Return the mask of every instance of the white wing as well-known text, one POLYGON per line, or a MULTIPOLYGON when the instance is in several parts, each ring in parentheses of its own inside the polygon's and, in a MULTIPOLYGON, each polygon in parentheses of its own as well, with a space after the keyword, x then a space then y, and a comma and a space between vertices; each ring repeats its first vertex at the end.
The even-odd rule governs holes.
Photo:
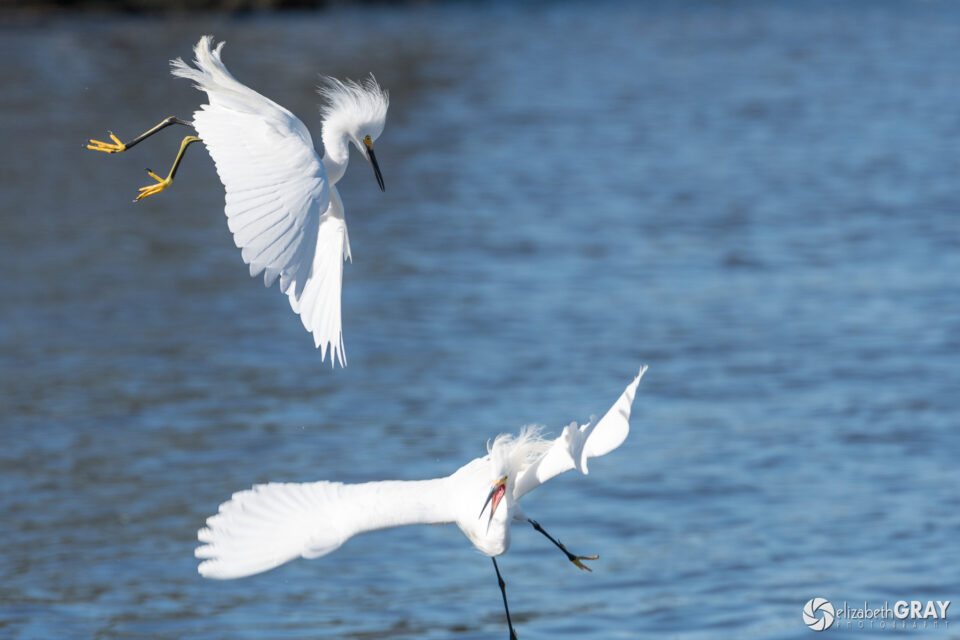
POLYGON ((194 114, 194 125, 214 161, 225 190, 225 210, 230 230, 245 263, 249 264, 251 277, 264 271, 264 284, 269 287, 279 275, 283 291, 296 279, 304 280, 316 250, 315 240, 320 216, 329 207, 330 193, 322 163, 312 147, 288 130, 283 132, 259 116, 241 113, 213 105, 205 105, 194 114))
POLYGON ((204 544, 196 549, 195 556, 203 560, 197 569, 203 577, 222 579, 237 578, 266 571, 298 557, 315 558, 332 552, 354 535, 379 529, 412 524, 437 524, 453 522, 455 517, 450 506, 454 504, 449 478, 421 481, 388 481, 353 485, 327 482, 301 483, 270 483, 237 493, 219 507, 219 513, 207 519, 207 526, 198 532, 198 539, 204 544))
POLYGON ((341 366, 346 366, 342 334, 341 307, 341 296, 343 263, 351 257, 346 225, 343 216, 343 206, 336 187, 331 187, 331 205, 321 218, 317 232, 316 249, 311 267, 303 282, 299 278, 289 284, 287 291, 291 307, 295 313, 299 314, 304 327, 313 334, 316 347, 321 349, 321 359, 325 358, 329 346, 332 367, 338 359, 341 366))
POLYGON ((313 273, 335 261, 334 271, 321 277, 337 282, 335 288, 327 282, 314 297, 317 308, 310 306, 306 328, 313 332, 317 346, 324 345, 324 357, 329 344, 342 359, 342 339, 340 333, 340 278, 342 271, 341 256, 348 251, 341 205, 339 219, 323 228, 322 216, 331 206, 331 193, 324 166, 303 123, 286 109, 235 80, 220 60, 221 42, 214 50, 210 36, 204 36, 195 47, 195 69, 178 59, 172 62, 174 75, 190 79, 208 95, 209 102, 194 113, 193 124, 213 159, 226 192, 225 211, 232 236, 253 276, 263 272, 265 285, 270 286, 279 276, 281 290, 292 295, 301 311, 308 308, 301 299, 313 273), (330 255, 315 258, 319 251, 329 251, 330 255))
POLYGON ((594 418, 587 424, 577 427, 575 423, 568 425, 543 456, 538 459, 518 475, 514 488, 514 498, 517 499, 552 478, 569 470, 576 469, 584 474, 588 474, 587 459, 604 455, 616 448, 624 441, 628 434, 631 408, 637 387, 647 368, 643 366, 636 377, 626 388, 616 402, 598 422, 594 418))

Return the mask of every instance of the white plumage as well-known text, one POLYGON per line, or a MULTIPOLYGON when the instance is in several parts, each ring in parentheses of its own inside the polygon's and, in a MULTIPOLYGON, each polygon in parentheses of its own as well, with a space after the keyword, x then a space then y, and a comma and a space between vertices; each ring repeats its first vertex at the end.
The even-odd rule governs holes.
POLYGON ((584 426, 569 425, 555 441, 543 440, 537 428, 524 428, 519 436, 499 435, 488 448, 488 454, 469 462, 448 477, 421 481, 386 481, 352 485, 330 482, 263 484, 233 495, 197 534, 202 545, 196 549, 200 574, 209 578, 235 578, 262 572, 299 557, 314 558, 334 551, 353 535, 401 525, 456 523, 477 549, 490 556, 498 556, 509 549, 511 522, 526 519, 517 500, 526 493, 559 474, 574 468, 587 473, 586 458, 603 455, 619 446, 628 434, 631 408, 638 384, 647 367, 643 367, 600 421, 592 419, 584 426), (499 496, 494 495, 499 485, 504 485, 499 496))
POLYGON ((197 88, 207 93, 209 103, 196 110, 192 124, 212 156, 225 190, 225 212, 231 232, 252 277, 262 273, 266 287, 280 279, 280 287, 321 351, 321 357, 345 365, 340 306, 343 264, 351 256, 342 203, 333 185, 344 175, 349 159, 349 143, 353 143, 372 164, 382 189, 383 184, 371 145, 383 130, 389 98, 371 77, 362 84, 326 79, 319 91, 325 98, 323 134, 325 153, 322 159, 316 153, 309 131, 293 113, 234 79, 221 60, 222 42, 214 48, 211 36, 204 36, 195 47, 194 67, 177 58, 171 63, 173 75, 193 80, 197 88))
POLYGON ((584 475, 588 474, 587 458, 602 456, 617 448, 626 438, 629 432, 629 419, 632 405, 638 384, 646 369, 645 365, 635 379, 625 390, 618 400, 599 421, 593 415, 587 424, 578 426, 576 422, 570 423, 544 454, 523 469, 518 475, 514 490, 514 497, 518 499, 525 494, 554 477, 575 468, 584 475))
POLYGON ((321 359, 325 358, 328 345, 331 352, 331 363, 336 356, 342 365, 346 365, 340 322, 341 314, 341 286, 344 261, 351 259, 347 230, 343 215, 343 206, 336 187, 331 187, 331 203, 327 211, 321 216, 316 232, 315 250, 310 270, 303 278, 298 277, 286 289, 291 307, 300 317, 304 328, 314 336, 315 346, 321 350, 321 359), (340 340, 334 344, 332 336, 337 336, 340 340))

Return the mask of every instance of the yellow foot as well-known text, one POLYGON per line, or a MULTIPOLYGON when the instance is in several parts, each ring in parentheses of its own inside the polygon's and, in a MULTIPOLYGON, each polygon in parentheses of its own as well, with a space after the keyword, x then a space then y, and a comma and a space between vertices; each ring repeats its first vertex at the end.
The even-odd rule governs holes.
POLYGON ((97 140, 91 139, 87 147, 88 149, 110 153, 118 153, 126 150, 126 145, 122 142, 111 132, 109 134, 113 142, 112 144, 97 140))
POLYGON ((575 565, 582 570, 592 571, 592 569, 581 562, 581 561, 586 560, 597 560, 599 556, 597 554, 593 556, 576 556, 571 558, 571 562, 575 565))
POLYGON ((168 187, 172 183, 172 179, 170 177, 162 178, 148 169, 147 173, 158 182, 157 183, 139 188, 139 194, 134 201, 138 201, 146 197, 159 193, 168 187))

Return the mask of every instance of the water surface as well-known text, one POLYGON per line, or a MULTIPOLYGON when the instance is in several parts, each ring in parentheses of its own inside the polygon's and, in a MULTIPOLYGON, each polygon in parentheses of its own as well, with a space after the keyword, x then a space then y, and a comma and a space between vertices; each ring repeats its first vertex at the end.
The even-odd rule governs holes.
MULTIPOLYGON (((955 3, 681 3, 379 8, 238 18, 206 15, 153 19, 78 17, 0 27, 0 119, 6 152, 0 158, 0 300, 0 402, 4 443, 0 456, 0 633, 6 637, 373 638, 493 638, 506 633, 493 567, 452 527, 409 528, 354 538, 332 556, 239 581, 209 582, 196 575, 195 532, 231 493, 262 481, 414 479, 444 475, 483 452, 487 438, 535 422, 553 430, 607 409, 643 362, 650 365, 635 405, 631 436, 619 450, 591 463, 589 478, 564 476, 524 499, 525 509, 577 553, 600 553, 593 573, 578 572, 538 533, 520 528, 501 563, 521 638, 808 638, 800 607, 816 595, 836 602, 960 599, 958 560, 960 260, 960 116, 956 62, 960 9, 955 3), (345 269, 343 302, 348 369, 331 371, 278 292, 248 278, 223 220, 221 187, 206 152, 193 146, 171 190, 132 206, 145 167, 166 171, 179 139, 171 130, 118 157, 87 152, 82 143, 110 129, 129 138, 172 113, 186 118, 202 98, 166 66, 208 31, 228 41, 223 57, 237 77, 293 110, 319 138, 316 74, 357 77, 373 71, 393 97, 387 128, 377 147, 388 190, 381 194, 368 167, 355 160, 342 184, 355 263, 345 269)), ((914 632, 918 637, 957 635, 953 628, 914 632)))

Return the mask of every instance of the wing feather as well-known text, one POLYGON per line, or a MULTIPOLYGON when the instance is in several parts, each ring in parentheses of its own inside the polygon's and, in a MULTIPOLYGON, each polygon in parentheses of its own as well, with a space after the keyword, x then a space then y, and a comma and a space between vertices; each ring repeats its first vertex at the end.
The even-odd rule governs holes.
POLYGON ((616 448, 624 441, 629 432, 629 421, 632 405, 638 385, 647 368, 643 366, 636 377, 625 389, 616 402, 599 421, 592 418, 588 424, 577 427, 576 423, 570 424, 541 457, 524 470, 519 473, 514 488, 514 498, 517 499, 554 477, 572 469, 577 469, 584 474, 588 474, 587 459, 604 455, 616 448))
POLYGON ((202 543, 195 551, 195 556, 202 560, 197 570, 203 577, 222 579, 238 578, 268 570, 299 557, 314 558, 331 553, 352 536, 383 528, 415 524, 439 524, 455 520, 449 501, 448 478, 413 482, 391 481, 352 485, 328 482, 263 484, 234 494, 231 499, 220 506, 218 513, 207 520, 205 527, 198 531, 198 540, 202 543))
POLYGON ((228 225, 238 242, 242 244, 245 250, 255 240, 270 227, 284 220, 284 214, 282 210, 278 208, 264 213, 258 217, 252 216, 232 219, 228 221, 228 225))
POLYGON ((269 287, 280 274, 293 278, 305 273, 310 264, 315 245, 305 252, 297 251, 301 244, 311 245, 320 216, 329 206, 329 189, 323 164, 311 145, 291 129, 285 136, 258 116, 235 111, 208 103, 194 114, 194 125, 213 159, 226 192, 225 211, 234 239, 244 261, 251 266, 251 277, 268 270, 275 275, 264 282, 269 287), (275 167, 272 171, 255 170, 262 166, 275 167), (306 262, 298 263, 293 257, 301 258, 306 262), (292 246, 294 250, 288 252, 282 250, 292 246), (272 246, 281 249, 268 252, 272 246))

